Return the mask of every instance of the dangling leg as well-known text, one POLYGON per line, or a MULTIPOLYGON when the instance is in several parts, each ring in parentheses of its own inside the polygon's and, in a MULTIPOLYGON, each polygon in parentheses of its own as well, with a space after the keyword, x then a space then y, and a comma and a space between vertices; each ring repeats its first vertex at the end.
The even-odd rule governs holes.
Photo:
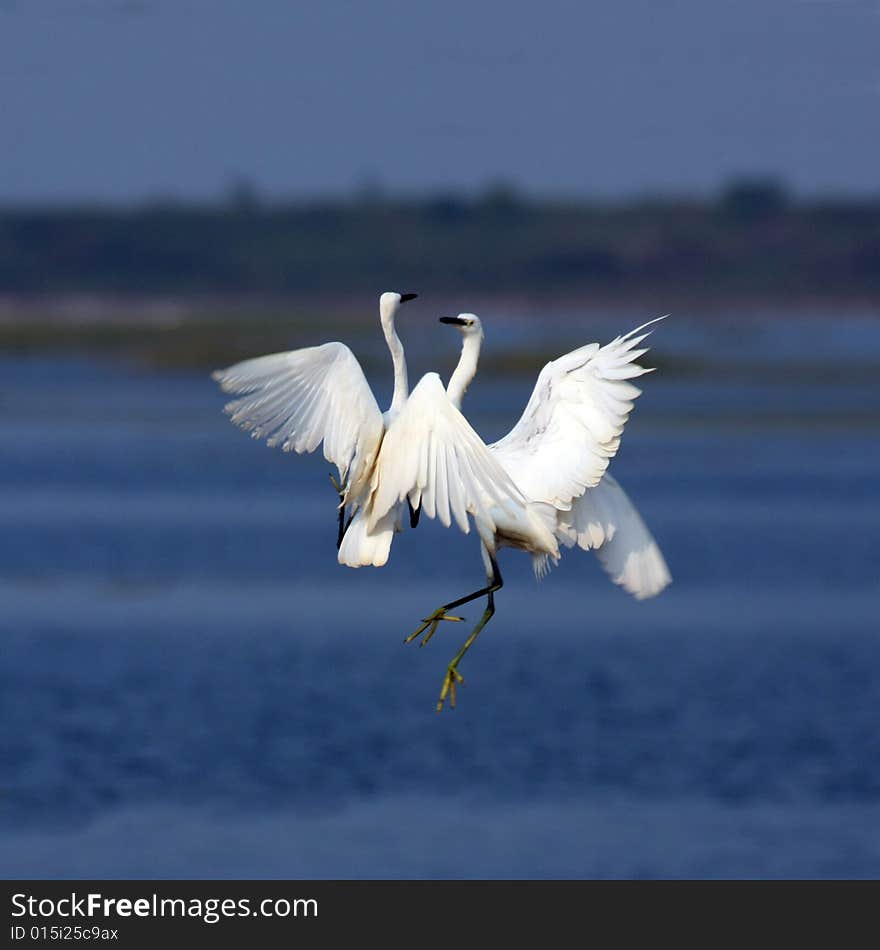
POLYGON ((421 510, 421 503, 415 510, 408 498, 407 500, 408 508, 409 508, 410 522, 410 526, 413 530, 418 526, 421 510))
MULTIPOLYGON (((465 596, 443 605, 433 612, 429 617, 425 618, 419 628, 405 639, 404 643, 410 643, 427 629, 427 633, 421 641, 420 646, 425 646, 434 634, 441 621, 460 622, 465 618, 447 615, 448 611, 486 595, 490 595, 497 587, 492 586, 493 575, 486 556, 491 557, 484 545, 482 549, 484 561, 489 579, 489 585, 465 596)), ((494 571, 497 575, 497 564, 494 571)), ((491 564, 495 563, 493 558, 491 564)))
POLYGON ((341 546, 346 527, 345 522, 345 507, 340 505, 339 509, 337 542, 336 543, 337 550, 339 550, 341 546))
MULTIPOLYGON (((345 507, 343 503, 338 506, 338 533, 336 546, 338 551, 341 546, 343 537, 348 525, 345 523, 345 507)), ((344 497, 344 492, 340 484, 331 472, 329 478, 341 501, 344 497)))
POLYGON ((476 639, 479 634, 495 613, 494 600, 494 592, 500 589, 504 584, 494 555, 483 546, 482 553, 486 564, 489 583, 485 590, 478 593, 486 592, 488 600, 487 606, 481 618, 461 648, 450 663, 447 669, 436 710, 438 714, 442 709, 448 694, 451 706, 454 710, 456 704, 456 687, 464 682, 463 678, 457 669, 459 663, 476 639))

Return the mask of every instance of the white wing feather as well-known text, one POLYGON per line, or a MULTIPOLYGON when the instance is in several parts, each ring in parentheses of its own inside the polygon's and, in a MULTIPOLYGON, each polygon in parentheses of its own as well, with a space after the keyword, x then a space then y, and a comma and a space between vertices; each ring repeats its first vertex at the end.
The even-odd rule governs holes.
POLYGON ((323 345, 249 359, 212 374, 223 390, 241 396, 226 405, 225 410, 236 425, 251 432, 253 438, 265 438, 270 446, 280 445, 284 451, 313 452, 323 440, 325 458, 337 466, 341 481, 352 491, 359 481, 369 476, 382 440, 384 425, 381 412, 358 362, 348 347, 338 341, 323 345))
POLYGON ((519 421, 506 436, 489 447, 529 500, 549 503, 563 511, 587 489, 598 484, 619 446, 619 439, 640 389, 627 381, 651 371, 633 362, 648 350, 637 348, 648 334, 640 332, 657 321, 653 320, 604 346, 589 344, 548 363, 541 371, 530 399, 519 421))
POLYGON ((407 499, 414 508, 420 506, 428 517, 437 518, 448 528, 453 519, 464 533, 469 533, 468 513, 494 530, 496 519, 524 511, 525 501, 511 479, 464 417, 450 400, 437 373, 428 373, 419 381, 404 407, 388 428, 373 473, 369 512, 370 530, 393 509, 407 499))
POLYGON ((588 490, 573 502, 570 510, 558 514, 558 535, 566 546, 572 547, 576 544, 584 550, 594 549, 601 564, 612 580, 638 599, 644 599, 660 593, 671 581, 669 570, 657 544, 623 489, 610 474, 606 473, 598 485, 588 490))

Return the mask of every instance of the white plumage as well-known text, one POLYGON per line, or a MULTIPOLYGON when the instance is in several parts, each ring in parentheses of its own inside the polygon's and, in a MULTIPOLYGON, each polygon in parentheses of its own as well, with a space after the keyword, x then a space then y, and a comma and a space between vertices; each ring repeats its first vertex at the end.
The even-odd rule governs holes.
POLYGON ((496 517, 503 517, 503 511, 515 517, 525 505, 525 499, 497 459, 450 400, 438 375, 430 372, 417 385, 399 416, 389 428, 373 472, 370 520, 371 525, 405 500, 431 518, 437 518, 448 528, 453 518, 462 532, 469 533, 468 513, 494 530, 496 517))
POLYGON ((394 372, 394 389, 390 408, 382 414, 360 365, 348 347, 338 342, 250 359, 211 374, 224 391, 240 396, 224 407, 233 422, 269 444, 300 453, 314 451, 323 441, 324 457, 337 467, 339 498, 339 561, 350 566, 383 565, 387 560, 395 525, 395 518, 374 519, 369 531, 360 514, 370 492, 373 472, 384 435, 405 404, 409 394, 405 354, 395 328, 395 318, 402 304, 418 295, 385 292, 379 298, 380 324, 391 354, 394 372), (352 516, 346 532, 345 513, 348 505, 352 516))
POLYGON ((399 411, 389 423, 374 464, 368 492, 358 497, 358 510, 342 540, 337 559, 351 568, 367 565, 382 566, 387 560, 395 531, 400 530, 404 509, 418 511, 448 527, 454 522, 465 534, 469 533, 471 517, 485 548, 494 555, 497 537, 513 537, 545 556, 558 557, 558 542, 532 504, 528 503, 507 473, 448 396, 437 373, 428 373, 421 379, 399 411))
POLYGON ((382 414, 358 362, 348 347, 339 341, 324 345, 254 358, 212 374, 225 392, 246 394, 226 404, 225 410, 233 422, 271 446, 281 446, 284 451, 312 452, 323 442, 324 457, 337 466, 340 484, 349 485, 349 493, 365 483, 372 471, 385 428, 382 414))
POLYGON ((568 511, 559 511, 557 517, 557 536, 566 547, 578 546, 584 550, 594 550, 600 563, 613 581, 639 600, 650 598, 661 592, 671 581, 669 570, 657 544, 623 489, 607 471, 598 484, 573 501, 568 511))
POLYGON ((640 390, 628 381, 651 371, 634 362, 648 350, 636 348, 648 334, 640 332, 651 324, 647 324, 601 347, 598 343, 589 344, 548 363, 541 371, 530 399, 520 419, 506 436, 492 445, 492 449, 527 498, 562 508, 598 484, 620 444, 620 436, 640 390))
MULTIPOLYGON (((603 346, 593 342, 544 365, 521 419, 507 435, 489 447, 528 501, 546 503, 556 512, 554 534, 564 546, 593 550, 612 580, 640 600, 658 594, 672 579, 658 546, 621 486, 606 471, 618 449, 623 428, 641 391, 628 381, 653 371, 634 362, 648 350, 639 346, 652 331, 643 332, 664 317, 659 317, 603 346)), ((478 355, 483 336, 478 318, 468 313, 463 326, 464 342, 461 362, 476 369, 476 357, 463 352, 470 346, 478 355)), ((536 574, 543 577, 554 559, 533 551, 536 574)))

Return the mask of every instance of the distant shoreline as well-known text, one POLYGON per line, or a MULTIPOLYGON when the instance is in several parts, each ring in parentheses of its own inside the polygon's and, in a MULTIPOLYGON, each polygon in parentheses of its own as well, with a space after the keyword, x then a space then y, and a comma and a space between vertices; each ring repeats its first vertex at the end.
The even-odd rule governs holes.
MULTIPOLYGON (((0 295, 0 356, 55 354, 98 356, 165 368, 200 368, 222 365, 256 353, 274 352, 337 338, 349 341, 367 368, 384 367, 387 357, 377 330, 375 293, 341 295, 317 294, 286 297, 205 295, 145 296, 110 294, 0 295)), ((750 297, 700 298, 682 295, 674 300, 663 294, 545 296, 532 294, 446 294, 424 291, 404 335, 414 352, 426 345, 416 330, 425 318, 433 329, 435 316, 468 309, 482 314, 494 328, 529 327, 530 337, 521 339, 515 331, 508 345, 486 353, 483 372, 529 370, 559 354, 541 338, 540 323, 551 325, 555 337, 568 326, 595 329, 617 323, 619 331, 667 312, 683 324, 737 326, 783 319, 813 320, 825 323, 833 334, 836 319, 880 321, 880 301, 855 297, 803 295, 796 298, 750 297)), ((677 373, 701 371, 697 363, 665 353, 661 361, 677 373)))
MULTIPOLYGON (((191 294, 79 293, 0 293, 0 334, 9 335, 38 327, 90 332, 96 328, 161 329, 218 321, 228 325, 296 322, 316 316, 344 326, 374 315, 379 288, 372 292, 320 293, 280 295, 196 293, 191 294)), ((507 292, 420 290, 421 306, 436 309, 438 314, 457 309, 491 312, 495 318, 538 319, 552 315, 556 319, 569 315, 642 311, 647 315, 660 311, 686 312, 693 318, 727 317, 737 313, 824 318, 829 310, 842 311, 853 317, 880 318, 880 294, 816 292, 794 294, 740 293, 714 294, 657 287, 654 291, 643 289, 626 292, 587 292, 551 294, 535 292, 507 292)))

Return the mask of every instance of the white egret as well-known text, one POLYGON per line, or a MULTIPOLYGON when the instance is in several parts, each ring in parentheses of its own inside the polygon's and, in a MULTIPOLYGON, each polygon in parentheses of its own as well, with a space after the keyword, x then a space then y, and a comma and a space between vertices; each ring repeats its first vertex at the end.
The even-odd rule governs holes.
MULTIPOLYGON (((593 550, 610 578, 639 600, 659 594, 672 580, 658 546, 619 483, 606 470, 618 448, 620 435, 640 389, 626 381, 652 371, 634 363, 648 348, 635 349, 653 331, 641 332, 664 317, 659 317, 602 347, 593 342, 547 364, 541 371, 525 411, 515 427, 505 437, 489 446, 527 500, 551 505, 556 513, 555 535, 565 546, 593 550)), ((439 322, 459 327, 463 338, 461 356, 446 390, 457 408, 475 375, 484 336, 480 320, 475 314, 461 314, 457 317, 442 317, 439 322)), ((535 574, 542 576, 551 564, 545 554, 534 554, 535 574)))
MULTIPOLYGON (((594 550, 610 578, 639 600, 658 595, 671 581, 669 571, 657 545, 629 498, 606 468, 620 443, 620 436, 634 401, 642 392, 627 380, 653 371, 633 362, 648 350, 635 348, 652 332, 639 333, 664 318, 660 316, 603 347, 593 342, 547 364, 542 370, 522 417, 506 437, 488 446, 527 499, 551 505, 556 513, 555 534, 567 548, 576 545, 586 551, 594 550)), ((446 388, 451 400, 458 407, 477 370, 484 332, 478 316, 469 313, 440 318, 440 322, 459 327, 463 338, 461 356, 446 388)), ((544 555, 534 556, 535 574, 542 577, 550 563, 544 555)))

